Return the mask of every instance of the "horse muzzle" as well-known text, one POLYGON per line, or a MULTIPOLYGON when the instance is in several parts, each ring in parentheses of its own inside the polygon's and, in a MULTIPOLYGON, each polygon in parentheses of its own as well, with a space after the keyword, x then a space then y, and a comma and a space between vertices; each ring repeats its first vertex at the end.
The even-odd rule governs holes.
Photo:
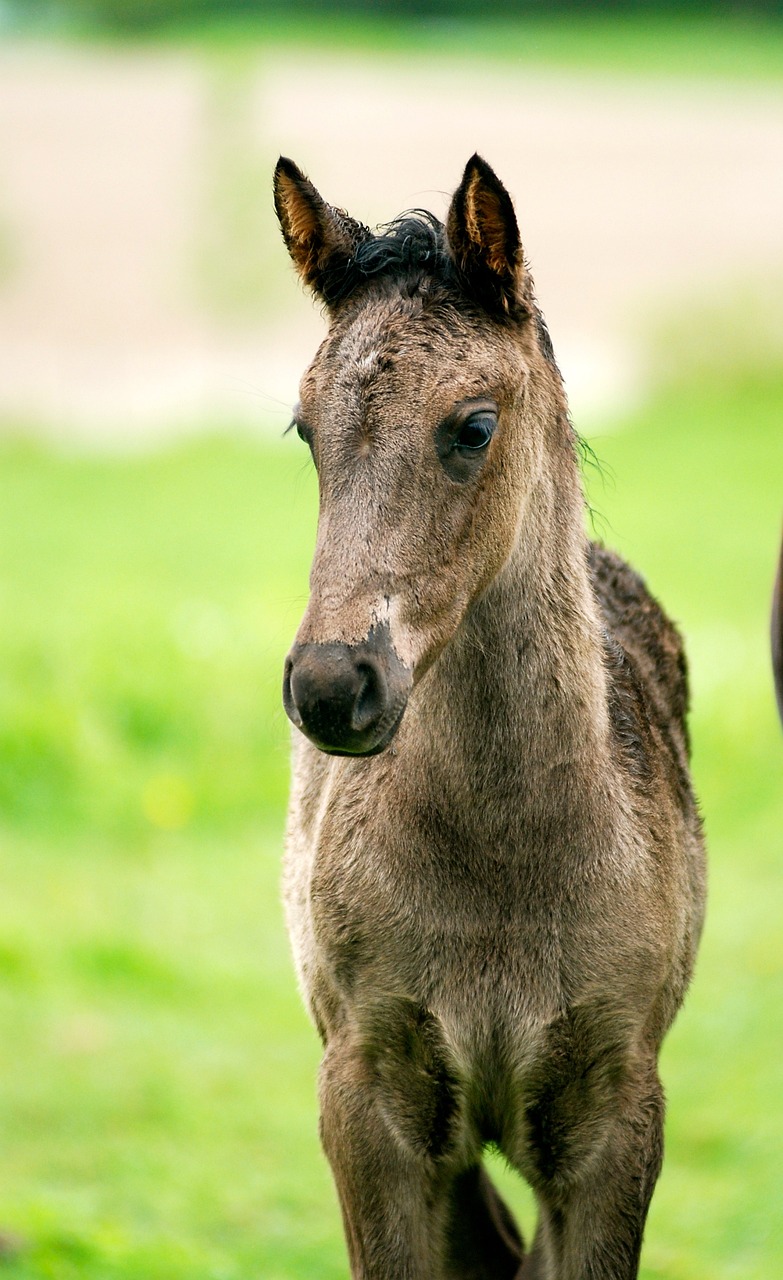
POLYGON ((401 722, 412 685, 412 671, 401 662, 392 645, 388 623, 372 628, 365 642, 350 645, 336 642, 294 644, 286 660, 283 685, 283 703, 289 719, 321 750, 329 754, 366 756, 379 753, 389 745, 401 722))

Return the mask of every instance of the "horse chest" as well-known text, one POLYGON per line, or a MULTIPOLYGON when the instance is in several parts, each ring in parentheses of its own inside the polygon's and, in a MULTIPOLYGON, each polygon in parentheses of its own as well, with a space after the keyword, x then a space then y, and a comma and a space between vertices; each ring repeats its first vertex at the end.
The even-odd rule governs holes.
MULTIPOLYGON (((566 986, 577 999, 579 980, 573 954, 582 944, 569 921, 573 885, 556 870, 556 858, 542 875, 541 861, 515 842, 485 842, 470 833, 445 839, 428 825, 406 822, 402 816, 394 824, 368 806, 357 820, 355 808, 349 817, 336 803, 320 827, 310 853, 304 926, 309 936, 308 949, 320 984, 327 986, 341 1006, 349 1010, 397 993, 438 1011, 452 1024, 456 1038, 466 1042, 489 1038, 505 1025, 515 1029, 546 1023, 564 1003, 566 986)), ((581 917, 592 891, 582 889, 581 917)), ((612 949, 608 936, 599 945, 603 954, 612 949)))
MULTIPOLYGON (((564 1055, 579 1076, 581 1058, 599 1053, 621 1024, 625 1041, 635 1038, 660 980, 659 960, 639 927, 631 940, 617 922, 617 902, 633 893, 633 886, 613 884, 611 871, 588 857, 580 872, 574 870, 573 847, 561 847, 555 837, 545 846, 519 823, 494 824, 494 832, 432 804, 412 805, 404 787, 371 790, 344 766, 320 766, 324 784, 312 803, 311 820, 295 828, 289 868, 289 917, 302 980, 315 1018, 326 1040, 350 1027, 362 1044, 381 1046, 397 1060, 400 1031, 396 1008, 407 1010, 402 1021, 434 1018, 460 1076, 482 1098, 522 1097, 540 1091, 551 1075, 548 1063, 563 1060, 565 1039, 574 1047, 564 1055), (606 1031, 569 1041, 561 1023, 573 1010, 601 1008, 609 1018, 606 1031)), ((497 1122, 489 1116, 477 1126, 492 1135, 497 1122)))
POLYGON ((421 854, 418 877, 398 858, 396 876, 366 857, 314 857, 309 901, 316 974, 313 996, 328 1033, 348 1027, 362 1045, 382 1085, 388 1074, 390 1093, 404 1076, 413 1092, 422 1078, 444 1075, 452 1080, 465 1141, 503 1140, 513 1145, 519 1160, 527 1163, 530 1124, 547 1125, 554 1109, 568 1108, 567 1127, 581 1107, 599 1115, 607 1104, 636 1031, 623 1014, 632 1001, 617 979, 603 981, 594 968, 590 990, 579 978, 572 951, 583 944, 568 930, 553 898, 520 874, 515 882, 501 862, 488 860, 483 875, 468 886, 463 875, 439 875, 421 854))

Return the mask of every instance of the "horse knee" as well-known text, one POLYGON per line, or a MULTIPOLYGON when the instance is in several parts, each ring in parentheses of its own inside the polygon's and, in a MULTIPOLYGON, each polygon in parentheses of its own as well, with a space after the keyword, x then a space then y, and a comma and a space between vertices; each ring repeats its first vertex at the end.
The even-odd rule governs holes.
POLYGON ((347 1123, 371 1123, 385 1131, 413 1155, 436 1161, 446 1158, 459 1144, 463 1106, 461 1086, 440 1023, 434 1014, 413 1002, 399 998, 387 1002, 368 1019, 364 1035, 348 1044, 329 1046, 321 1067, 322 1137, 326 1146, 330 1129, 341 1115, 340 1128, 347 1123))
MULTIPOLYGON (((613 1117, 596 1142, 582 1146, 582 1161, 570 1159, 564 1167, 558 1167, 538 1191, 540 1212, 539 1227, 531 1260, 530 1277, 537 1276, 536 1265, 541 1265, 543 1275, 556 1275, 564 1280, 579 1280, 588 1275, 595 1280, 636 1280, 644 1226, 662 1160, 663 1096, 654 1065, 629 1075, 618 1092, 613 1117)), ((578 1136, 569 1153, 572 1158, 586 1135, 578 1136)))
POLYGON ((582 1010, 559 1021, 550 1028, 548 1050, 528 1080, 523 1121, 523 1143, 519 1158, 512 1161, 522 1167, 533 1188, 553 1201, 570 1195, 600 1163, 606 1150, 627 1141, 639 1156, 651 1145, 650 1158, 655 1164, 654 1135, 659 1132, 663 1102, 654 1060, 640 1056, 620 1038, 611 1036, 594 1010, 582 1010))

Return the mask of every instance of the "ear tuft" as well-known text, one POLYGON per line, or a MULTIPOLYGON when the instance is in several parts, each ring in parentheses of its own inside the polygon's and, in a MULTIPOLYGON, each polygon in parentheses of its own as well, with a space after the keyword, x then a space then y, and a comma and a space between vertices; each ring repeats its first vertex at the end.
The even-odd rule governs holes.
POLYGON ((468 292, 488 310, 510 315, 524 307, 524 257, 511 197, 490 166, 475 153, 467 163, 461 183, 452 200, 446 223, 447 239, 453 262, 468 292))
POLYGON ((284 239, 301 279, 329 304, 330 298, 330 282, 344 272, 358 244, 370 234, 365 227, 325 202, 313 184, 292 160, 281 156, 276 166, 274 176, 274 202, 284 239))

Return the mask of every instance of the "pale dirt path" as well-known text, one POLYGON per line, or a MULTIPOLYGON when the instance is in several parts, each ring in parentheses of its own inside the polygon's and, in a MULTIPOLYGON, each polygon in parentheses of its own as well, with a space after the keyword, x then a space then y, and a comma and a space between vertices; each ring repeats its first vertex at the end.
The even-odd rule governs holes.
MULTIPOLYGON (((421 59, 367 64, 333 56, 284 58, 258 71, 251 85, 251 126, 260 158, 271 166, 278 151, 294 155, 328 197, 370 223, 419 204, 442 214, 468 154, 479 149, 493 164, 515 196, 521 228, 578 419, 611 411, 638 387, 644 371, 643 315, 687 296, 733 294, 743 281, 783 275, 783 94, 771 88, 640 82, 456 68, 431 70, 421 59)), ((0 228, 5 227, 17 265, 0 289, 0 421, 26 421, 55 436, 112 444, 144 440, 202 421, 260 420, 295 399, 297 378, 321 331, 323 322, 286 273, 282 247, 269 272, 269 319, 230 328, 199 306, 186 266, 203 218, 205 135, 209 98, 208 74, 199 62, 180 54, 8 47, 0 52, 0 228)), ((276 235, 268 204, 259 210, 259 236, 276 235)))

